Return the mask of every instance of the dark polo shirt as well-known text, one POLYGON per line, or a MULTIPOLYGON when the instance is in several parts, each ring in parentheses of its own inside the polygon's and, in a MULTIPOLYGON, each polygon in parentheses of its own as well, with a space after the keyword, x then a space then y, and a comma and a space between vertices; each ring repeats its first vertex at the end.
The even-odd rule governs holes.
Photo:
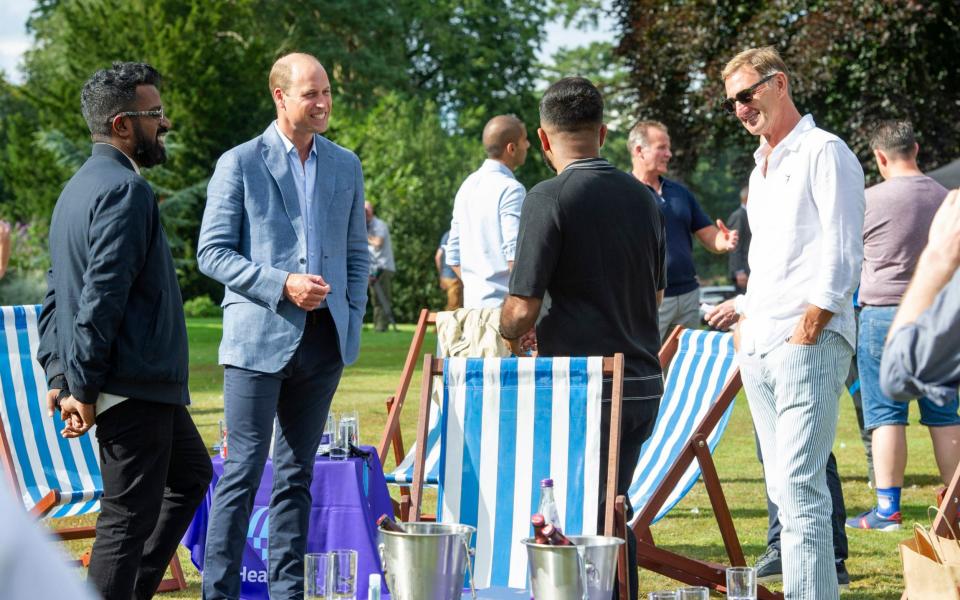
POLYGON ((509 290, 512 295, 546 299, 536 329, 541 356, 609 356, 621 351, 625 356, 624 400, 660 399, 663 389, 661 370, 657 356, 660 344, 657 320, 656 292, 666 287, 664 219, 651 192, 634 177, 615 168, 603 158, 576 160, 557 177, 540 183, 528 192, 522 208, 517 249, 509 290))

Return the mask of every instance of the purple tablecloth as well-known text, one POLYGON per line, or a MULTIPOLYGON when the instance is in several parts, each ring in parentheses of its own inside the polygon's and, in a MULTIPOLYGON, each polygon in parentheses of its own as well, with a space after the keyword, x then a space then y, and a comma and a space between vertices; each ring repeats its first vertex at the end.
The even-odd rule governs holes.
MULTIPOLYGON (((366 462, 356 457, 345 461, 331 461, 325 457, 317 457, 311 489, 313 498, 307 552, 321 552, 339 549, 352 549, 358 552, 357 582, 359 598, 366 598, 369 573, 380 573, 377 545, 376 519, 383 513, 394 514, 380 462, 373 447, 363 447, 372 454, 366 462)), ((273 474, 272 465, 268 460, 254 501, 241 573, 241 598, 245 600, 267 599, 267 515, 273 474)), ((216 455, 213 460, 214 475, 207 495, 181 542, 190 550, 192 562, 202 574, 207 525, 214 487, 223 472, 223 459, 216 455)))

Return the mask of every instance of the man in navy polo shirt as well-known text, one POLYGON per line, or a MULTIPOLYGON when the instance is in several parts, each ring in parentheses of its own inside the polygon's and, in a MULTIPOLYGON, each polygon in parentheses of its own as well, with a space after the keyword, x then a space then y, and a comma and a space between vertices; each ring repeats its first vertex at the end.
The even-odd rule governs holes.
POLYGON ((693 194, 678 182, 665 178, 671 156, 670 141, 666 125, 658 121, 648 120, 637 123, 630 132, 628 139, 633 175, 652 190, 665 217, 667 249, 667 286, 664 299, 659 308, 659 333, 662 341, 676 324, 695 329, 699 324, 699 286, 693 261, 692 233, 708 251, 715 253, 728 253, 736 247, 739 238, 737 230, 730 230, 718 219, 715 225, 702 209, 693 194))

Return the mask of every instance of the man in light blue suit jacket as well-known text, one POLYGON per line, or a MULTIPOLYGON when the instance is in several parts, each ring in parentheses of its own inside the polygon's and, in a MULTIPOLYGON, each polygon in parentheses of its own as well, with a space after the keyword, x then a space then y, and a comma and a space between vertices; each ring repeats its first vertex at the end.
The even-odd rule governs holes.
POLYGON ((270 84, 278 118, 259 136, 223 154, 208 187, 208 197, 198 244, 198 263, 202 272, 225 285, 223 334, 219 360, 224 366, 224 399, 229 453, 213 499, 205 551, 203 595, 206 599, 239 598, 241 562, 253 502, 269 450, 275 417, 278 424, 274 442, 274 483, 269 512, 269 582, 271 598, 301 598, 314 459, 331 402, 345 364, 353 363, 358 355, 360 331, 367 299, 368 260, 362 171, 356 155, 324 138, 333 104, 328 76, 314 56, 292 53, 278 60, 271 71, 270 84))

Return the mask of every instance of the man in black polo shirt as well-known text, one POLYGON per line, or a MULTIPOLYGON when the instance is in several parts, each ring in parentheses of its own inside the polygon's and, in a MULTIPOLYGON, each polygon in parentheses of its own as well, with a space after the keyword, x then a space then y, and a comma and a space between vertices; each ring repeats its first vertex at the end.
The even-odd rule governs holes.
MULTIPOLYGON (((603 121, 603 100, 600 93, 587 79, 565 78, 549 87, 540 103, 541 129, 537 129, 546 162, 559 176, 541 183, 528 192, 521 212, 520 231, 509 291, 501 312, 500 332, 518 355, 535 346, 543 356, 625 355, 624 403, 618 493, 626 494, 643 444, 652 431, 664 386, 657 354, 659 347, 657 308, 666 286, 664 221, 651 191, 629 174, 623 173, 598 155, 607 131, 603 121), (541 304, 547 305, 540 319, 541 304)), ((630 531, 629 543, 631 599, 637 597, 635 541, 630 531)), ((609 426, 609 402, 605 402, 602 413, 604 432, 609 426)), ((601 464, 606 463, 607 439, 602 439, 601 464)))

